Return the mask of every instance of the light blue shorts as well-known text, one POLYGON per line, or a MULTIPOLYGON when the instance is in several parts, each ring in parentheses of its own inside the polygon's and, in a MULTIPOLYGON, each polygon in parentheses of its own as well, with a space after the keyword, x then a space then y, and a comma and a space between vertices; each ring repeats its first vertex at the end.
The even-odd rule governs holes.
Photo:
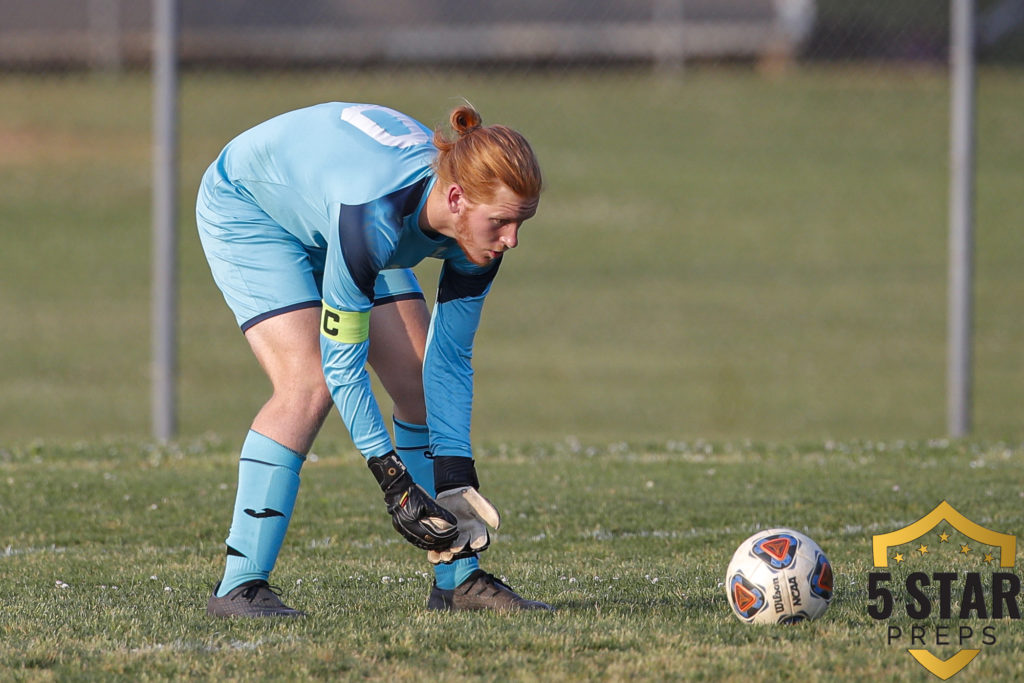
MULTIPOLYGON (((321 307, 323 274, 327 247, 308 246, 276 222, 251 200, 228 183, 218 182, 208 172, 200 189, 196 212, 199 236, 214 279, 243 332, 260 321, 289 311, 321 307)), ((411 269, 388 269, 380 272, 375 282, 374 306, 403 299, 424 298, 418 280, 411 269)))

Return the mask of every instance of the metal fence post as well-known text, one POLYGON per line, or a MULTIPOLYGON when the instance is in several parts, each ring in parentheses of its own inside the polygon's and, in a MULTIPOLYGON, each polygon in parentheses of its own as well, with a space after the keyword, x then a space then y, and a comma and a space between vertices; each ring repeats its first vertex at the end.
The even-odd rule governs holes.
POLYGON ((950 231, 949 240, 948 385, 948 432, 953 437, 965 436, 971 429, 972 353, 973 229, 975 57, 975 0, 951 0, 951 113, 950 164, 951 170, 949 208, 950 231))
POLYGON ((177 202, 177 0, 153 0, 153 151, 152 282, 152 435, 159 440, 169 440, 176 433, 176 365, 177 243, 176 234, 177 202))

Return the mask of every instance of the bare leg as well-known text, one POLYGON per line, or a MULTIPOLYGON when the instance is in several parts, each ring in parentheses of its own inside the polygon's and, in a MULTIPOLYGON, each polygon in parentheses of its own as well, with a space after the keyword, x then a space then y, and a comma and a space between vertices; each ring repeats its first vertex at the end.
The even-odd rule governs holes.
POLYGON ((319 339, 319 324, 320 308, 309 308, 287 313, 267 319, 247 330, 246 337, 253 351, 271 382, 273 394, 254 419, 251 429, 302 455, 308 452, 332 406, 332 400, 323 376, 319 339))
POLYGON ((426 419, 426 412, 422 380, 422 370, 429 317, 425 302, 421 299, 410 299, 377 306, 372 309, 370 324, 370 344, 368 361, 394 403, 394 416, 401 421, 424 426, 426 419))

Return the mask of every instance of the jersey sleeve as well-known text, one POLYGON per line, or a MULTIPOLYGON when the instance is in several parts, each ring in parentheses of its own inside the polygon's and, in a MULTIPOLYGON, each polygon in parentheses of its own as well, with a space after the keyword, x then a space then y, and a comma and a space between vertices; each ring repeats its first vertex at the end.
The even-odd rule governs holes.
POLYGON ((487 270, 475 272, 460 269, 450 261, 446 261, 441 271, 437 301, 433 309, 424 360, 423 379, 431 450, 435 455, 471 457, 470 427, 473 399, 473 379, 472 358, 475 335, 480 321, 484 301, 500 264, 500 260, 487 270))
POLYGON ((337 229, 329 234, 323 284, 323 299, 320 334, 322 365, 327 386, 355 445, 365 457, 384 456, 393 449, 391 439, 372 389, 371 381, 366 367, 369 347, 369 320, 375 279, 395 248, 398 226, 416 191, 420 188, 419 184, 368 203, 356 206, 340 205, 333 216, 337 229))
POLYGON ((367 458, 387 455, 393 448, 377 402, 373 394, 369 376, 365 368, 368 350, 368 341, 354 342, 337 342, 321 334, 321 348, 324 364, 324 374, 334 402, 346 425, 357 449, 367 458))

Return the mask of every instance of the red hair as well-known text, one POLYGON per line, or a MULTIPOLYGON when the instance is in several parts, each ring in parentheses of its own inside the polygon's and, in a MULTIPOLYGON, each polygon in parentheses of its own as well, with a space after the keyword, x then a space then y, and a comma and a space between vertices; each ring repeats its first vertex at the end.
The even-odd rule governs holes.
POLYGON ((524 198, 538 198, 544 186, 538 161, 528 141, 518 132, 502 125, 483 126, 481 116, 472 106, 462 105, 453 110, 449 116, 449 124, 455 135, 449 138, 440 128, 434 131, 433 142, 439 151, 434 167, 441 183, 460 185, 469 201, 485 203, 492 199, 499 186, 503 183, 517 195, 524 198))

